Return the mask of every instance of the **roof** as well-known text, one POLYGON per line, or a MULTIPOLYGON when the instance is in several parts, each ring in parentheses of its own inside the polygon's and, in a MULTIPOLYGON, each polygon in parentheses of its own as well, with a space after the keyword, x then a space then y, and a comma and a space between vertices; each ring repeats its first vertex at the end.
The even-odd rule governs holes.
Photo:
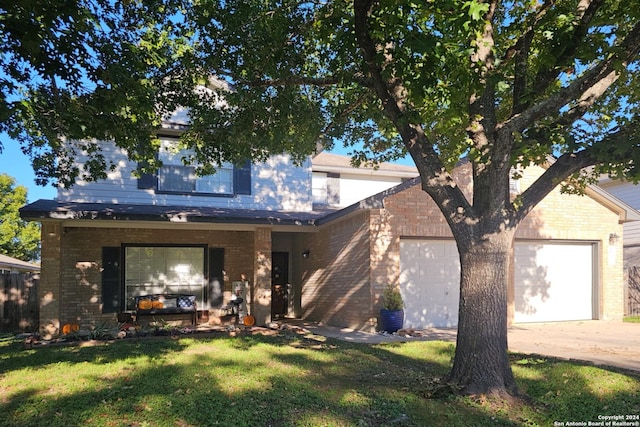
MULTIPOLYGON (((130 204, 66 202, 42 199, 21 208, 20 213, 23 218, 31 220, 109 220, 148 221, 182 223, 252 224, 257 225, 283 225, 312 227, 321 225, 362 209, 379 209, 384 207, 384 200, 391 195, 398 193, 421 183, 420 177, 415 177, 398 185, 339 210, 327 208, 299 212, 293 211, 259 210, 210 207, 194 207, 130 204)), ((617 213, 621 223, 632 221, 640 221, 640 212, 604 190, 596 186, 587 186, 586 195, 592 198, 617 213)))
POLYGON ((0 267, 5 267, 13 269, 29 271, 40 271, 40 265, 35 264, 17 259, 0 253, 0 267))
POLYGON ((145 221, 165 221, 178 223, 197 222, 247 224, 292 225, 313 225, 318 218, 327 215, 326 211, 301 212, 204 207, 171 206, 155 205, 103 203, 83 203, 41 199, 20 209, 21 217, 31 220, 53 219, 58 220, 112 220, 145 221))
POLYGON ((340 173, 363 174, 370 175, 372 174, 411 178, 418 176, 417 168, 413 166, 403 165, 387 162, 379 163, 377 167, 365 166, 355 167, 351 165, 351 157, 322 151, 312 158, 312 170, 316 171, 340 173))

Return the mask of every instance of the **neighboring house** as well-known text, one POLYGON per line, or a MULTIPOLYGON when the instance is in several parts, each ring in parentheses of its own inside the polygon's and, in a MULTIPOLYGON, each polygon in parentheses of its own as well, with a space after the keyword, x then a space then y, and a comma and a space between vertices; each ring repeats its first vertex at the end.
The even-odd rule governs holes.
MULTIPOLYGON (((383 180, 390 186, 408 177, 411 168, 382 166, 376 171, 357 172, 347 168, 347 161, 324 153, 296 167, 286 155, 276 155, 263 165, 223 166, 220 174, 200 179, 169 150, 159 152, 166 164, 155 176, 131 177, 134 166, 113 144, 105 143, 106 152, 119 166, 106 180, 94 183, 78 182, 72 189, 59 191, 57 200, 39 200, 20 209, 23 218, 42 222, 42 257, 40 326, 44 336, 58 334, 63 323, 94 324, 117 319, 118 314, 132 310, 130 302, 135 295, 163 292, 196 294, 201 321, 213 321, 222 314, 220 307, 227 303, 235 284, 246 282, 249 288, 249 310, 260 326, 280 316, 291 316, 369 331, 376 329, 381 292, 387 283, 400 285, 407 307, 407 327, 453 326, 457 319, 458 260, 449 228, 433 201, 421 189, 417 177, 368 197, 364 196, 383 180), (311 177, 325 177, 326 203, 321 197, 321 185, 311 177), (352 192, 364 199, 344 207, 352 192), (340 187, 339 197, 331 190, 340 187)), ((517 232, 516 265, 510 289, 510 320, 518 322, 548 320, 619 319, 622 315, 622 287, 621 242, 610 242, 610 235, 622 235, 622 222, 640 218, 637 214, 598 188, 590 188, 585 198, 553 192, 530 215, 517 232)), ((530 168, 514 189, 525 188, 532 174, 540 173, 540 168, 530 168)), ((469 164, 456 170, 469 183, 469 164)), ((170 135, 164 135, 163 148, 174 143, 170 135)))
MULTIPOLYGON (((624 253, 623 257, 624 261, 625 287, 625 314, 629 315, 640 316, 640 222, 632 222, 624 224, 623 241, 624 253)), ((637 210, 640 210, 640 187, 636 184, 626 181, 614 180, 604 177, 598 183, 599 186, 637 210)))
POLYGON ((40 265, 24 261, 2 254, 0 254, 0 275, 6 274, 32 273, 36 274, 40 272, 40 265))

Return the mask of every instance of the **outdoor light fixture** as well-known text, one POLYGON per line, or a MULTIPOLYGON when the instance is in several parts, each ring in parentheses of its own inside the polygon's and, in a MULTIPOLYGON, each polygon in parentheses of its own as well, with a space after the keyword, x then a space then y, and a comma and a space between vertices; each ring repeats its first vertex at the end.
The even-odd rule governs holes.
POLYGON ((304 259, 308 259, 310 254, 310 250, 308 249, 307 249, 302 252, 302 256, 304 259))
POLYGON ((620 237, 619 236, 617 233, 610 233, 609 238, 609 244, 613 246, 614 245, 616 245, 620 237))

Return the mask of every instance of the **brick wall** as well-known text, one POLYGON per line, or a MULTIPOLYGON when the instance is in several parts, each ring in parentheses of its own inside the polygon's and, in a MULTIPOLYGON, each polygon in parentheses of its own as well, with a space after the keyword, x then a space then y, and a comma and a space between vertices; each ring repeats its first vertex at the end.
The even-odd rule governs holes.
MULTIPOLYGON (((516 239, 525 240, 555 239, 594 242, 596 251, 595 270, 597 309, 594 317, 602 319, 621 319, 623 310, 622 238, 614 246, 609 246, 609 236, 612 232, 622 237, 622 225, 618 223, 618 215, 592 198, 585 196, 562 194, 556 189, 533 210, 516 231, 516 239)), ((434 202, 418 185, 389 197, 385 201, 385 208, 376 213, 372 213, 372 273, 371 277, 374 303, 378 303, 383 286, 386 282, 397 284, 399 280, 399 267, 400 237, 441 238, 453 238, 448 225, 434 202)), ((520 181, 521 189, 525 189, 542 172, 542 168, 528 168, 526 177, 520 181)), ((470 183, 470 167, 466 165, 456 170, 464 187, 468 190, 470 183)))
POLYGON ((229 231, 213 231, 173 229, 169 230, 121 228, 65 228, 63 233, 50 236, 46 224, 43 228, 43 258, 41 284, 41 332, 45 335, 55 335, 64 323, 77 323, 84 327, 89 327, 105 321, 115 321, 115 314, 102 314, 101 297, 102 246, 119 246, 124 243, 141 244, 205 244, 210 247, 223 247, 225 251, 225 291, 231 291, 231 281, 239 280, 243 274, 250 280, 254 277, 253 232, 229 231))
POLYGON ((370 214, 364 210, 356 214, 340 219, 321 227, 317 233, 300 237, 301 241, 300 246, 310 250, 310 257, 302 262, 301 316, 306 319, 324 322, 328 324, 348 327, 356 329, 371 329, 371 296, 369 263, 370 253, 368 218, 370 214))

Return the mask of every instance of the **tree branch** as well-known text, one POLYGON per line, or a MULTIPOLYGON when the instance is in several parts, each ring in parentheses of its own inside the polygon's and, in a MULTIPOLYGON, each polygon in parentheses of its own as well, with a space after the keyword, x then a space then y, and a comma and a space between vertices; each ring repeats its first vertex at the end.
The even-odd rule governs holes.
POLYGON ((423 129, 419 124, 410 123, 405 114, 404 105, 405 100, 395 98, 401 94, 396 81, 386 81, 382 75, 382 70, 376 61, 378 55, 376 44, 369 33, 368 20, 373 2, 372 0, 354 0, 355 33, 358 45, 362 51, 364 60, 372 82, 371 88, 382 103, 383 113, 393 123, 400 135, 404 144, 414 161, 422 179, 422 188, 435 200, 451 227, 459 228, 465 224, 464 218, 474 217, 471 207, 460 189, 445 168, 432 145, 428 141, 423 129))
POLYGON ((573 59, 581 43, 588 32, 590 23, 597 11, 604 2, 604 0, 580 0, 575 14, 579 16, 579 20, 572 35, 568 41, 562 43, 562 47, 555 60, 556 67, 539 70, 534 80, 531 91, 533 93, 543 93, 553 81, 555 81, 566 66, 573 65, 573 59))
POLYGON ((513 116, 501 125, 506 132, 520 132, 538 120, 552 113, 557 112, 560 108, 573 100, 579 100, 572 114, 576 115, 580 112, 584 113, 588 107, 592 105, 618 77, 616 67, 620 62, 625 63, 629 62, 635 58, 640 50, 640 22, 626 36, 616 53, 609 56, 583 75, 544 100, 531 106, 521 113, 513 116))
MULTIPOLYGON (((247 85, 251 87, 262 87, 285 86, 310 86, 325 87, 334 86, 345 82, 344 78, 336 76, 330 76, 321 78, 300 76, 290 76, 290 77, 275 79, 257 79, 241 81, 239 83, 247 85)), ((364 76, 354 75, 351 80, 354 83, 356 83, 365 87, 372 87, 372 83, 370 79, 365 78, 364 76)))
POLYGON ((597 160, 592 156, 588 150, 584 150, 577 153, 566 153, 561 156, 528 188, 524 191, 520 197, 520 208, 513 210, 513 219, 515 224, 517 224, 526 217, 528 213, 554 189, 558 184, 577 172, 586 167, 596 164, 597 160))

